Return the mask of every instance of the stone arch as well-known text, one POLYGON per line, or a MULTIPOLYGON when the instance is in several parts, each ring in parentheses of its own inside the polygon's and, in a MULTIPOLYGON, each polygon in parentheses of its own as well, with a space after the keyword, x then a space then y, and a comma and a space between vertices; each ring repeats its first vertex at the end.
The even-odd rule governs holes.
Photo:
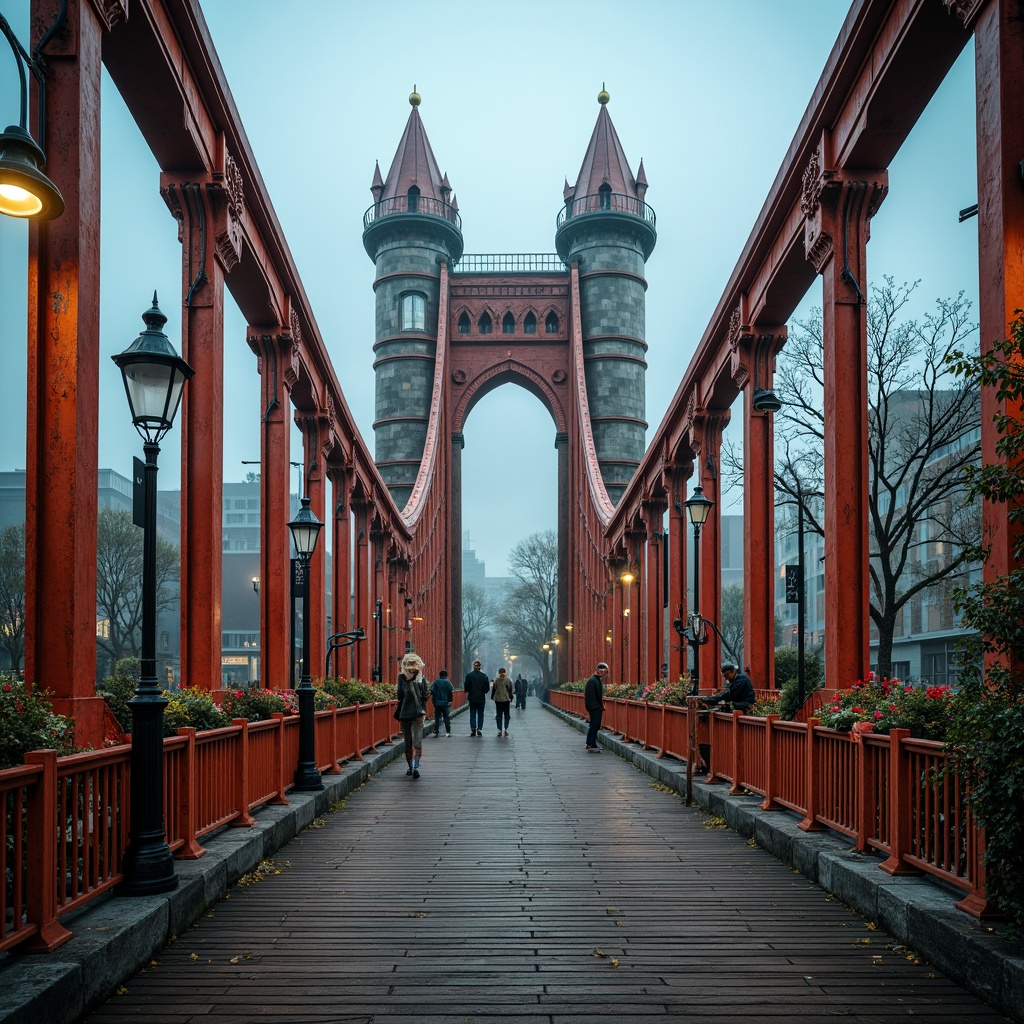
POLYGON ((463 433, 467 418, 475 405, 490 392, 507 383, 517 384, 538 398, 551 415, 558 433, 566 432, 568 420, 563 398, 547 380, 534 370, 515 359, 507 359, 483 370, 466 384, 465 390, 454 409, 452 420, 452 433, 463 433))

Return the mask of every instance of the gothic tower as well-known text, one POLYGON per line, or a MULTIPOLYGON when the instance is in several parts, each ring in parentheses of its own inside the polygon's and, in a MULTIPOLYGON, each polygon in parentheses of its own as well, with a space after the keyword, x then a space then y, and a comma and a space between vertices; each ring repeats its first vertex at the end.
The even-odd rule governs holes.
POLYGON ((607 110, 609 94, 602 88, 599 115, 575 185, 564 184, 565 205, 558 218, 555 240, 558 255, 568 264, 579 263, 581 321, 587 392, 597 456, 610 499, 617 502, 640 462, 645 449, 645 380, 646 362, 645 321, 645 263, 656 243, 653 210, 643 201, 647 186, 642 160, 635 179, 607 110))
POLYGON ((463 251, 461 223, 447 175, 441 175, 418 113, 420 95, 414 91, 410 96, 411 112, 386 179, 382 180, 378 163, 371 187, 374 203, 364 216, 363 244, 375 267, 376 326, 375 335, 375 461, 399 508, 407 503, 423 453, 428 422, 437 335, 441 260, 458 261, 463 251))

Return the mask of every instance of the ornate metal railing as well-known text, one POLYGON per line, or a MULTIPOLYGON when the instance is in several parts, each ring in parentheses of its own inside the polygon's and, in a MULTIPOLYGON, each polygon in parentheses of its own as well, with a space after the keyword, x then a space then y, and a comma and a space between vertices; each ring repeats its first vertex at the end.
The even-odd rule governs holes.
POLYGON ((561 228, 568 219, 585 214, 604 213, 624 213, 638 217, 654 228, 656 220, 654 211, 649 205, 634 196, 608 192, 600 192, 595 194, 575 198, 568 201, 558 215, 556 229, 561 228))
POLYGON ((450 204, 434 198, 420 195, 400 195, 382 201, 371 206, 364 214, 363 223, 364 231, 372 224, 387 216, 395 214, 416 214, 441 218, 451 223, 461 232, 461 219, 458 213, 450 204))
POLYGON ((453 268, 453 272, 461 274, 474 273, 555 273, 566 274, 566 265, 556 253, 543 253, 541 254, 464 254, 453 268))

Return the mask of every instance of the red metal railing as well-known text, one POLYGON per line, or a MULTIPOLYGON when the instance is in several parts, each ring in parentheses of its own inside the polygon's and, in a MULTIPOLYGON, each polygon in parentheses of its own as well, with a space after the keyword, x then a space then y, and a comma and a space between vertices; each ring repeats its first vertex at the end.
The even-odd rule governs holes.
MULTIPOLYGON (((19 946, 40 951, 52 951, 72 936, 58 919, 115 886, 122 879, 122 860, 129 832, 130 745, 60 757, 52 750, 29 752, 24 766, 0 771, 0 790, 4 812, 0 826, 0 952, 19 946)), ((224 826, 253 825, 250 811, 266 803, 286 803, 298 754, 298 716, 277 714, 269 721, 252 723, 240 718, 227 727, 203 732, 188 728, 164 740, 164 811, 167 843, 178 858, 203 855, 200 838, 224 826)), ((393 740, 401 732, 393 716, 395 700, 316 712, 315 720, 318 767, 327 774, 340 771, 339 764, 393 740)))
MULTIPOLYGON (((908 730, 894 729, 887 735, 864 732, 848 733, 821 727, 813 716, 806 722, 783 721, 774 715, 765 718, 605 698, 603 724, 630 741, 686 760, 689 739, 688 714, 697 715, 700 751, 693 751, 694 765, 706 758, 706 781, 725 780, 731 783, 730 792, 750 791, 762 795, 762 810, 788 809, 802 816, 799 828, 809 831, 827 828, 854 839, 857 850, 885 853, 881 869, 892 874, 926 874, 964 890, 968 894, 957 906, 978 917, 987 910, 982 866, 983 834, 972 824, 961 783, 956 776, 941 777, 946 757, 941 743, 910 738, 908 730)), ((550 691, 551 704, 567 712, 586 718, 582 692, 550 691)))

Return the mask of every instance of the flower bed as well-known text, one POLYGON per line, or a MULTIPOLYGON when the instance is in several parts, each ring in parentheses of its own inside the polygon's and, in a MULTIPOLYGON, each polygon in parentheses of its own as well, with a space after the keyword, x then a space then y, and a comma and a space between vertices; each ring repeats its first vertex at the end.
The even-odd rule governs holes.
POLYGON ((915 738, 944 741, 951 718, 952 687, 946 686, 923 686, 895 679, 869 677, 867 682, 859 680, 848 690, 839 692, 834 699, 816 714, 820 724, 832 728, 846 730, 868 726, 875 732, 887 734, 892 728, 906 728, 915 738))

